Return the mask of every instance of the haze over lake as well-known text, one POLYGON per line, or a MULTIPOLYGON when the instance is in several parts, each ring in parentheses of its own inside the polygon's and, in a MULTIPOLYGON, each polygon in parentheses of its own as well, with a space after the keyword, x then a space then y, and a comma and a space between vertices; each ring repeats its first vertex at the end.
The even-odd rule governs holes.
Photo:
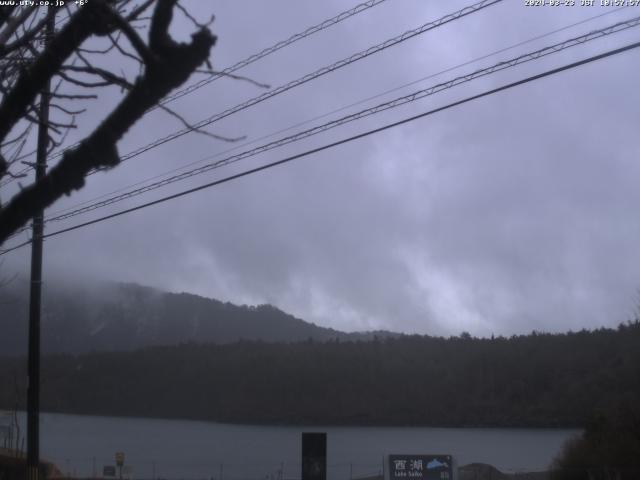
MULTIPOLYGON (((137 478, 153 478, 154 473, 158 478, 219 478, 222 465, 222 478, 227 480, 250 479, 278 478, 279 469, 283 469, 285 479, 300 477, 301 431, 326 431, 328 436, 328 479, 333 480, 376 474, 381 471, 383 455, 397 453, 445 453, 454 455, 459 465, 478 462, 491 464, 504 471, 525 471, 544 470, 559 451, 563 442, 577 431, 565 429, 496 429, 376 427, 293 427, 236 425, 191 421, 48 414, 41 415, 41 457, 56 463, 63 471, 83 475, 91 475, 94 467, 100 474, 104 465, 115 465, 114 452, 123 451, 137 478)), ((22 414, 23 429, 26 423, 22 414)))

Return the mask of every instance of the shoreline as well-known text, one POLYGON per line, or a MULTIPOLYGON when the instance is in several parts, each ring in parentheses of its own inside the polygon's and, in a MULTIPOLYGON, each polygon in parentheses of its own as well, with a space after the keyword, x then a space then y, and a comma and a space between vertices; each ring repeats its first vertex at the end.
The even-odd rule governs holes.
MULTIPOLYGON (((398 428, 407 429, 441 429, 494 430, 516 431, 521 430, 550 431, 575 430, 576 432, 583 431, 585 427, 572 425, 564 426, 515 425, 511 426, 497 425, 461 425, 457 424, 449 425, 409 424, 375 423, 357 423, 301 422, 276 422, 249 420, 245 421, 231 421, 197 418, 185 416, 159 417, 108 413, 78 413, 66 411, 60 411, 46 410, 39 413, 43 414, 122 419, 188 422, 226 425, 231 426, 290 428, 308 427, 313 428, 323 427, 332 428, 386 428, 393 429, 398 428)), ((26 410, 17 410, 18 415, 26 415, 26 410)), ((0 408, 0 412, 8 412, 13 410, 0 408)))

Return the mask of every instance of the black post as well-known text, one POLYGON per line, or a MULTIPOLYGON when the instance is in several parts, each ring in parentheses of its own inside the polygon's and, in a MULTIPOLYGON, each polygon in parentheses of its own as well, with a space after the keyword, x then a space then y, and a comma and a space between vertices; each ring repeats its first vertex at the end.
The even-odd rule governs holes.
MULTIPOLYGON (((32 480, 39 480, 39 424, 40 370, 40 317, 41 307, 43 219, 44 212, 40 209, 33 217, 29 319, 28 370, 27 403, 27 479, 32 480)), ((40 119, 37 142, 36 172, 35 177, 37 182, 45 175, 48 138, 48 128, 50 93, 50 81, 47 82, 40 96, 39 114, 40 119)), ((49 43, 50 39, 54 32, 55 19, 53 14, 48 20, 45 31, 45 46, 49 43)))
POLYGON ((302 480, 326 480, 327 474, 327 435, 323 432, 314 433, 302 432, 302 480))

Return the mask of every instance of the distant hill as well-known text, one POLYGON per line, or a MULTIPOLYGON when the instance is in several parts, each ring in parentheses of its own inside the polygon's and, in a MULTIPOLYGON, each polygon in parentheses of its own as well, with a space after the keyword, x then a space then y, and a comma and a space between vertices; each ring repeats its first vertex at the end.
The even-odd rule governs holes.
MULTIPOLYGON (((42 348, 45 353, 79 353, 92 351, 131 350, 148 346, 173 345, 190 342, 223 344, 244 340, 271 342, 295 342, 310 339, 321 342, 334 339, 347 340, 369 340, 376 337, 398 336, 389 332, 347 333, 315 325, 288 314, 270 305, 240 306, 186 293, 169 293, 133 284, 103 283, 73 287, 50 285, 44 291, 42 318, 42 348)), ((27 338, 28 293, 24 283, 15 283, 0 289, 0 354, 19 355, 26 353, 27 338)))

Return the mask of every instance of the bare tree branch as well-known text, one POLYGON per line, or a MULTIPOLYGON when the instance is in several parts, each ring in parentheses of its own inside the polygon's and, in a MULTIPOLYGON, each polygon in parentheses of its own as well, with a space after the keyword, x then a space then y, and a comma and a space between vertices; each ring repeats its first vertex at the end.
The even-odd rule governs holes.
POLYGON ((33 40, 35 36, 43 30, 47 22, 51 17, 55 15, 55 10, 50 9, 45 17, 34 27, 29 28, 22 36, 14 42, 5 46, 1 51, 0 49, 0 55, 6 55, 26 45, 33 40))
MULTIPOLYGON (((208 29, 203 28, 193 34, 190 43, 177 43, 168 35, 176 0, 157 0, 150 25, 148 47, 151 54, 146 57, 144 73, 138 77, 119 104, 90 135, 80 142, 77 147, 66 151, 59 162, 38 182, 24 189, 12 198, 6 206, 0 210, 0 245, 13 233, 27 223, 35 211, 46 208, 63 195, 67 195, 83 186, 88 172, 94 169, 112 168, 120 162, 116 144, 128 130, 153 106, 172 90, 183 84, 198 67, 207 61, 215 38, 208 29)), ((75 13, 65 28, 58 33, 46 50, 29 70, 31 74, 19 80, 21 97, 14 94, 19 85, 5 98, 0 108, 0 140, 4 138, 13 125, 24 115, 44 81, 33 78, 33 70, 48 78, 59 72, 65 59, 91 34, 108 35, 111 28, 119 22, 112 16, 113 10, 100 0, 94 0, 75 13), (103 22, 97 27, 98 19, 103 22)))
POLYGON ((32 9, 24 8, 21 13, 14 17, 12 17, 7 20, 5 28, 0 32, 0 46, 2 46, 0 50, 0 55, 4 55, 4 46, 6 43, 17 30, 34 12, 32 9))
MULTIPOLYGON (((134 60, 140 64, 140 65, 144 65, 144 61, 141 58, 137 57, 124 49, 119 43, 117 37, 114 39, 112 35, 108 36, 112 44, 112 47, 114 47, 123 55, 134 60)), ((118 37, 120 34, 120 32, 118 32, 118 37)))
POLYGON ((56 98, 71 100, 83 100, 96 99, 99 97, 95 94, 67 94, 57 93, 52 95, 55 99, 56 98))
MULTIPOLYGON (((71 70, 76 72, 80 72, 92 75, 98 76, 104 80, 104 82, 91 84, 93 86, 103 86, 114 85, 119 86, 122 88, 129 89, 134 86, 126 79, 101 68, 90 66, 81 67, 77 66, 65 66, 63 69, 71 70)), ((83 82, 83 86, 90 85, 86 82, 83 82)))
POLYGON ((212 76, 222 76, 236 80, 247 82, 259 88, 268 89, 272 87, 268 84, 260 82, 245 76, 224 72, 207 69, 200 69, 195 73, 201 73, 206 74, 212 76))
POLYGON ((222 136, 202 129, 190 124, 190 123, 179 114, 168 107, 160 104, 158 107, 167 113, 178 119, 186 128, 192 131, 209 137, 218 140, 231 143, 237 142, 246 139, 246 136, 236 137, 235 138, 222 136))
POLYGON ((179 10, 183 13, 185 17, 191 21, 197 28, 208 28, 215 20, 215 15, 212 15, 209 20, 205 23, 200 23, 190 14, 188 10, 181 5, 178 0, 178 2, 176 5, 179 10))
POLYGON ((60 105, 55 103, 51 103, 50 106, 52 108, 62 111, 62 112, 72 116, 74 115, 78 115, 85 112, 87 110, 85 109, 75 110, 71 110, 60 105))
POLYGON ((45 84, 60 68, 64 62, 82 42, 89 38, 94 31, 103 29, 105 18, 111 13, 104 0, 93 0, 75 13, 66 25, 51 41, 45 50, 31 66, 22 71, 13 89, 4 97, 0 107, 0 141, 4 139, 11 129, 23 116, 28 107, 43 88, 45 84))
POLYGON ((124 19, 120 15, 116 10, 112 10, 112 12, 115 23, 120 30, 127 38, 145 63, 150 63, 155 61, 153 54, 132 26, 124 19))
POLYGON ((142 19, 139 17, 152 5, 155 0, 147 0, 139 6, 133 10, 126 16, 126 20, 129 22, 142 19))
POLYGON ((2 27, 6 23, 13 13, 15 6, 11 5, 13 6, 7 6, 4 8, 0 9, 0 27, 2 27))
POLYGON ((107 81, 97 82, 91 82, 80 80, 71 76, 67 74, 63 71, 65 67, 55 74, 59 76, 68 82, 74 85, 86 88, 93 88, 110 86, 112 83, 107 81))

